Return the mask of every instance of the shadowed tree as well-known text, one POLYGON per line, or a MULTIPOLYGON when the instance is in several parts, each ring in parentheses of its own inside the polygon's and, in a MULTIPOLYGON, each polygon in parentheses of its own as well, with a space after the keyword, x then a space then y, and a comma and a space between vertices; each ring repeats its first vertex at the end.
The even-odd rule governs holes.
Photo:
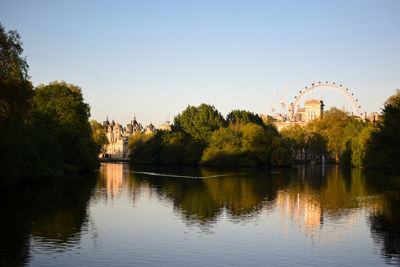
POLYGON ((28 70, 28 65, 25 58, 22 56, 23 50, 19 34, 15 31, 10 31, 6 32, 3 26, 0 23, 0 124, 6 124, 23 119, 28 111, 33 94, 33 89, 27 72, 28 70))
POLYGON ((400 134, 399 136, 400 128, 400 90, 397 89, 396 93, 387 100, 378 123, 376 131, 372 133, 370 145, 367 151, 367 159, 368 165, 380 167, 400 168, 400 134))

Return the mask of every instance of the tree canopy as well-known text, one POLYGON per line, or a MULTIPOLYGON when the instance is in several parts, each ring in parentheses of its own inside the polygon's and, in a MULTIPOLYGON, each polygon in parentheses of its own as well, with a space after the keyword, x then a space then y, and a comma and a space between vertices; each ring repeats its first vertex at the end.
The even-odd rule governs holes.
POLYGON ((367 159, 370 165, 379 167, 383 166, 393 168, 400 168, 400 128, 400 91, 398 88, 395 94, 388 98, 388 99, 385 103, 381 116, 377 123, 376 131, 372 132, 371 140, 369 144, 367 159))
POLYGON ((188 106, 182 113, 177 115, 174 119, 174 126, 178 129, 182 130, 189 135, 195 140, 207 145, 211 136, 212 132, 220 128, 221 127, 225 126, 226 122, 220 112, 212 105, 202 104, 198 107, 192 106, 188 106))
POLYGON ((0 124, 8 123, 20 120, 26 115, 33 93, 33 89, 28 74, 28 65, 23 54, 22 42, 21 42, 19 34, 15 31, 10 31, 6 32, 3 26, 0 23, 0 124))
POLYGON ((238 129, 244 125, 248 123, 253 123, 264 127, 265 125, 262 119, 256 114, 252 112, 243 110, 232 110, 227 116, 226 120, 228 124, 232 125, 232 127, 239 127, 238 129))

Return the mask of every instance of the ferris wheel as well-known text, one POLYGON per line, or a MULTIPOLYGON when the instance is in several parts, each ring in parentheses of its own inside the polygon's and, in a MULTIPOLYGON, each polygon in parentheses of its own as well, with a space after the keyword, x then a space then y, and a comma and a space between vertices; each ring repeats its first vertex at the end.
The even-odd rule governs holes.
POLYGON ((347 88, 342 88, 344 87, 340 84, 336 84, 335 82, 331 82, 325 81, 327 82, 322 82, 314 83, 309 87, 306 86, 304 89, 299 91, 299 95, 295 97, 295 101, 291 104, 292 108, 292 114, 296 114, 297 109, 301 102, 301 101, 307 93, 314 92, 322 90, 329 90, 338 92, 345 96, 348 99, 352 106, 353 112, 354 115, 359 117, 363 114, 361 113, 360 112, 361 107, 358 103, 358 99, 354 97, 354 93, 350 93, 349 89, 347 88))

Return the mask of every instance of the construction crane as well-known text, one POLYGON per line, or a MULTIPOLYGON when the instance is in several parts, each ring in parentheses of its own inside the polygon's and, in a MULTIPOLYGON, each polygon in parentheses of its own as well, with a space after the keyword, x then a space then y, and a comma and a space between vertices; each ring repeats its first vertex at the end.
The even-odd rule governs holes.
POLYGON ((283 117, 286 118, 286 112, 285 105, 286 97, 288 92, 288 88, 287 87, 284 95, 282 99, 281 100, 281 104, 283 111, 283 117))

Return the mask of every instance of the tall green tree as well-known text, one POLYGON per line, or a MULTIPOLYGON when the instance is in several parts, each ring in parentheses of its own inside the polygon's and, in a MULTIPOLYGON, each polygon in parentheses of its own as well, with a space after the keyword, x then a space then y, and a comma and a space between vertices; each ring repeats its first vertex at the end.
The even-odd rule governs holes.
POLYGON ((374 166, 381 167, 400 168, 400 129, 400 91, 398 88, 395 94, 386 101, 377 125, 377 130, 372 133, 370 146, 368 147, 367 156, 368 164, 374 166))
POLYGON ((318 134, 319 133, 327 138, 327 144, 328 148, 333 154, 335 158, 336 162, 339 162, 339 157, 343 142, 344 133, 344 129, 347 121, 348 121, 349 117, 346 113, 341 111, 336 108, 332 108, 328 111, 324 112, 324 116, 323 119, 311 122, 312 126, 318 134))
POLYGON ((248 123, 252 123, 265 127, 265 125, 261 117, 260 117, 256 114, 252 112, 243 110, 233 110, 227 115, 226 119, 227 123, 237 130, 238 130, 246 124, 248 123))
POLYGON ((73 169, 81 170, 82 169, 90 169, 97 166, 97 158, 100 151, 92 137, 91 127, 89 123, 90 109, 89 105, 84 102, 81 90, 78 86, 62 82, 55 81, 47 85, 41 85, 36 88, 33 103, 33 109, 31 119, 31 125, 38 125, 43 124, 47 125, 47 129, 52 134, 56 136, 62 147, 64 158, 64 162, 68 164, 73 169), (42 122, 45 118, 45 123, 42 122))
POLYGON ((106 149, 106 145, 110 143, 109 142, 106 135, 106 129, 99 123, 95 120, 91 120, 90 123, 92 135, 92 137, 94 141, 97 145, 99 150, 103 153, 104 153, 106 149))
POLYGON ((23 58, 23 49, 19 34, 15 31, 6 31, 0 23, 0 123, 2 126, 11 122, 20 121, 24 118, 28 111, 33 94, 33 88, 28 75, 28 65, 24 56, 23 58))
POLYGON ((174 125, 175 129, 179 129, 185 132, 201 144, 206 145, 209 143, 211 135, 213 132, 221 127, 225 126, 226 122, 221 114, 214 106, 206 104, 202 104, 198 107, 192 106, 188 106, 182 113, 177 115, 174 119, 174 125))

